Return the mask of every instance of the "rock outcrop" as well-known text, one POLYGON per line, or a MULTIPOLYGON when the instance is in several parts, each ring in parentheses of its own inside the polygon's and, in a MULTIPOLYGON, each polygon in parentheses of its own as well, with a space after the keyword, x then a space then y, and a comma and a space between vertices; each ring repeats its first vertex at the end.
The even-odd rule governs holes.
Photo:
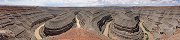
POLYGON ((138 25, 140 21, 139 18, 139 16, 136 16, 131 13, 127 12, 118 12, 114 17, 113 15, 113 20, 111 24, 110 25, 110 30, 109 28, 110 32, 109 33, 109 37, 115 40, 143 40, 143 37, 144 35, 142 30, 138 25))
POLYGON ((112 20, 111 17, 110 13, 111 15, 111 13, 105 10, 84 10, 86 11, 82 10, 84 11, 79 11, 77 15, 78 19, 80 20, 80 24, 83 28, 87 28, 89 30, 93 30, 99 32, 103 33, 102 32, 104 31, 105 25, 105 24, 111 20, 112 20))
POLYGON ((68 12, 70 13, 61 13, 58 15, 56 15, 58 16, 45 23, 43 34, 44 32, 45 36, 51 36, 60 34, 65 32, 70 29, 70 28, 75 27, 75 15, 76 14, 72 13, 68 12))
POLYGON ((54 16, 48 13, 43 13, 43 11, 32 11, 28 12, 17 12, 19 13, 14 12, 10 13, 7 12, 3 13, 4 12, 0 13, 0 28, 2 29, 6 29, 12 31, 12 32, 15 36, 13 40, 35 40, 35 37, 33 35, 33 31, 30 31, 33 29, 30 29, 34 27, 32 26, 36 26, 35 25, 46 21, 54 17, 54 16))

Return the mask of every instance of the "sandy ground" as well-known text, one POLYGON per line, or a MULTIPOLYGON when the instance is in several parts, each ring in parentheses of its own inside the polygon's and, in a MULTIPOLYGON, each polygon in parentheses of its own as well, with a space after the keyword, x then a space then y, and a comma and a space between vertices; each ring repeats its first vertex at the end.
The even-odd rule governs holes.
POLYGON ((107 36, 108 38, 109 27, 111 22, 108 22, 106 25, 105 29, 103 33, 103 35, 107 36))
POLYGON ((178 28, 174 34, 174 35, 166 37, 167 38, 161 38, 161 40, 180 40, 180 29, 178 28))
POLYGON ((51 40, 109 40, 109 39, 103 36, 98 35, 92 32, 85 30, 87 29, 77 28, 73 28, 68 31, 60 35, 54 36, 55 37, 51 40))
POLYGON ((77 16, 75 17, 76 21, 77 28, 81 28, 79 20, 78 20, 77 16))
POLYGON ((41 40, 42 38, 40 35, 40 28, 44 26, 46 24, 44 23, 41 25, 36 29, 35 28, 34 36, 38 39, 36 40, 41 40))
POLYGON ((143 26, 143 22, 145 21, 141 20, 140 24, 139 22, 139 26, 143 31, 143 32, 147 34, 147 37, 146 36, 145 34, 144 36, 144 40, 156 40, 152 37, 154 36, 149 32, 147 32, 143 26), (149 38, 147 39, 145 38, 149 38))

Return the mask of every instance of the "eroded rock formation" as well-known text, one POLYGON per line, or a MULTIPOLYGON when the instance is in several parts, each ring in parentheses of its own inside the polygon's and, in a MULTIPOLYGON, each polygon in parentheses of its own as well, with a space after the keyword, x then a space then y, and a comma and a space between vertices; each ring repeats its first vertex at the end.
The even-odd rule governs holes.
POLYGON ((143 40, 143 35, 144 35, 142 30, 138 25, 140 21, 139 18, 139 16, 136 16, 131 13, 127 12, 118 12, 114 17, 113 15, 113 20, 111 24, 110 23, 110 27, 109 31, 110 29, 109 36, 109 37, 115 40, 143 40))
MULTIPOLYGON (((0 31, 0 39, 7 40, 11 40, 11 38, 15 40, 37 40, 36 36, 34 36, 34 32, 36 28, 38 28, 42 23, 46 23, 45 24, 42 28, 39 29, 40 33, 39 35, 43 36, 42 37, 42 39, 48 40, 49 39, 54 39, 48 36, 51 36, 56 37, 62 39, 73 35, 66 35, 69 34, 74 34, 72 33, 73 31, 71 30, 79 31, 83 31, 77 34, 80 35, 82 32, 82 34, 87 35, 90 37, 104 38, 110 40, 144 40, 148 39, 149 34, 144 33, 143 29, 151 34, 152 34, 153 38, 152 40, 161 40, 165 38, 166 39, 172 39, 176 36, 180 36, 178 30, 180 30, 180 18, 179 20, 180 8, 178 7, 112 7, 88 8, 65 8, 37 7, 27 7, 27 10, 26 7, 13 7, 12 6, 12 10, 7 8, 11 8, 11 7, 1 7, 0 10, 0 29, 2 29, 7 30, 15 36, 10 36, 4 33, 1 34, 1 30, 0 31), (77 27, 77 23, 76 16, 79 21, 81 27, 79 28, 75 28, 77 27), (141 25, 144 27, 139 28, 140 21, 144 21, 143 22, 141 25), (103 35, 104 31, 106 31, 108 30, 107 35, 105 36, 103 35), (107 25, 108 22, 111 22, 110 25, 107 25), (109 29, 106 29, 107 27, 105 26, 109 26, 109 29), (93 34, 92 34, 88 32, 92 32, 93 34), (87 32, 88 33, 83 33, 83 32, 87 32), (96 35, 92 35, 94 34, 98 34, 96 35), (9 11, 11 12, 6 12, 9 11)), ((83 36, 83 37, 87 37, 88 36, 83 36)))
POLYGON ((56 15, 58 16, 54 18, 47 22, 46 23, 44 27, 44 31, 42 32, 46 35, 44 36, 51 36, 60 34, 65 32, 74 26, 75 28, 75 14, 73 13, 68 12, 70 13, 61 13, 58 15, 56 15))
POLYGON ((83 11, 79 11, 77 15, 78 19, 80 20, 80 24, 83 28, 87 28, 89 30, 93 30, 99 32, 103 33, 102 32, 104 31, 105 25, 108 21, 112 20, 111 17, 110 13, 111 15, 111 13, 105 10, 87 10, 83 11))
POLYGON ((1 15, 0 20, 0 25, 1 29, 7 29, 11 31, 13 32, 11 33, 14 33, 16 39, 12 39, 15 40, 35 40, 35 36, 34 38, 32 31, 31 32, 31 28, 33 28, 33 26, 42 22, 44 22, 54 17, 54 16, 48 13, 44 13, 41 11, 33 11, 29 12, 23 12, 15 13, 17 12, 11 13, 0 13, 0 17, 1 15))

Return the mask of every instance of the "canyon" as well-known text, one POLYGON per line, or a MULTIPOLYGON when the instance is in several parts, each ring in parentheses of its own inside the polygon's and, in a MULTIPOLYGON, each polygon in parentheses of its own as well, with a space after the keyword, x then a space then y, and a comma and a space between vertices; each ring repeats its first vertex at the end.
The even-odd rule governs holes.
POLYGON ((180 7, 178 6, 165 6, 153 7, 149 6, 139 7, 39 7, 31 6, 33 7, 13 6, 0 6, 0 39, 5 40, 179 40, 180 34, 180 7))

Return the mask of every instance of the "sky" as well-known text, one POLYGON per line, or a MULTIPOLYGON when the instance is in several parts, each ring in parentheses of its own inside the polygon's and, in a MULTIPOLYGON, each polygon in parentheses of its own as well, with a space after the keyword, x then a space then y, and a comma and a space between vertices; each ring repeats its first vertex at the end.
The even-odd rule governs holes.
POLYGON ((23 6, 21 5, 28 6, 44 6, 59 7, 82 7, 97 6, 179 6, 180 4, 180 0, 0 0, 0 5, 19 5, 23 6))

